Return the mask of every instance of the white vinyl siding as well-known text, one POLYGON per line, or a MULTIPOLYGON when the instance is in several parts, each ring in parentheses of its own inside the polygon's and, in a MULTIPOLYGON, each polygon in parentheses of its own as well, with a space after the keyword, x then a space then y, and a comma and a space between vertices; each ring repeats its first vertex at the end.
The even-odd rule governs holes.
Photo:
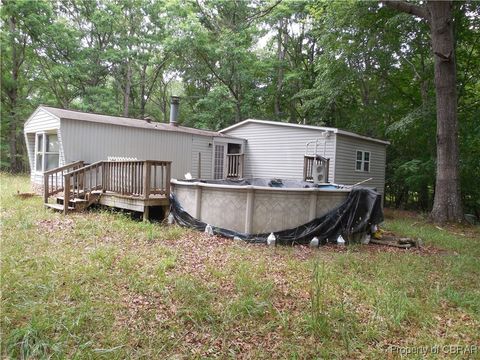
POLYGON ((24 133, 35 133, 48 130, 60 129, 60 120, 51 114, 41 108, 39 108, 27 121, 24 126, 24 133))
POLYGON ((194 178, 198 178, 199 172, 199 154, 201 158, 201 171, 200 178, 207 179, 211 178, 212 170, 212 160, 213 142, 211 137, 201 136, 192 136, 192 175, 194 178))
MULTIPOLYGON (((32 174, 34 173, 35 165, 35 161, 34 157, 35 151, 35 133, 28 133, 30 134, 25 134, 25 140, 28 156, 30 169, 32 174)), ((33 174, 31 180, 33 181, 33 174)))
POLYGON ((341 184, 351 185, 370 178, 373 179, 364 183, 363 186, 375 188, 383 195, 384 191, 385 181, 386 149, 386 145, 339 134, 337 134, 336 145, 335 178, 335 182, 341 184), (362 158, 360 162, 362 166, 362 170, 357 170, 357 163, 359 163, 357 159, 358 151, 362 151, 362 158), (368 153, 368 171, 364 171, 365 161, 365 153, 368 153))
MULTIPOLYGON (((303 167, 306 143, 321 137, 323 131, 319 130, 279 126, 274 124, 256 123, 251 122, 224 132, 227 134, 235 137, 247 139, 244 152, 245 156, 245 177, 281 178, 298 180, 303 178, 303 167)), ((329 178, 331 182, 335 181, 334 177, 335 157, 334 159, 335 141, 335 134, 332 134, 328 139, 319 141, 319 155, 323 156, 330 159, 329 178)))

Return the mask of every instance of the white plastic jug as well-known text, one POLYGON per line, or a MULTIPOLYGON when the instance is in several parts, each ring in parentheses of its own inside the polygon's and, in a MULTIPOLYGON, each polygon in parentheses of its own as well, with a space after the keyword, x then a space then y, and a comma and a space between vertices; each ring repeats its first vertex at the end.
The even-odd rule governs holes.
POLYGON ((276 242, 276 238, 274 234, 272 232, 267 238, 267 245, 270 246, 275 246, 276 242))
POLYGON ((311 248, 315 248, 319 246, 319 239, 317 237, 313 237, 309 244, 309 245, 311 248))

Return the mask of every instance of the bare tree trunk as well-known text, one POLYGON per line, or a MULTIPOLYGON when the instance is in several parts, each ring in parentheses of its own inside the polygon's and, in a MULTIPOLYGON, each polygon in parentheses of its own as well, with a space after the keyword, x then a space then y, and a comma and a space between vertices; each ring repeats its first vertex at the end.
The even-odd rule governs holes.
MULTIPOLYGON (((10 170, 13 172, 18 172, 19 168, 17 160, 17 136, 16 131, 17 133, 16 115, 15 110, 12 109, 10 113, 9 139, 10 164, 10 170)), ((14 104, 11 105, 14 106, 14 104)))
POLYGON ((435 222, 456 221, 463 221, 463 215, 461 203, 459 168, 459 158, 457 108, 456 79, 456 71, 453 26, 452 2, 430 1, 427 4, 431 17, 431 34, 435 65, 435 78, 437 110, 437 170, 434 202, 431 217, 435 222))
POLYGON ((128 117, 129 115, 129 104, 131 88, 131 76, 132 74, 130 60, 127 61, 127 66, 125 80, 124 101, 124 109, 123 116, 128 117))
POLYGON ((277 80, 275 96, 274 101, 274 111, 276 119, 280 119, 281 115, 281 94, 283 86, 284 70, 285 48, 283 37, 284 35, 284 19, 280 19, 279 24, 277 38, 277 57, 278 63, 277 80))
POLYGON ((242 121, 241 106, 240 100, 238 99, 236 99, 235 104, 236 108, 235 119, 235 123, 238 123, 242 121))
POLYGON ((146 90, 145 92, 146 86, 146 77, 147 63, 143 64, 142 69, 140 76, 140 98, 141 96, 140 103, 140 119, 144 119, 145 115, 146 97, 146 90))

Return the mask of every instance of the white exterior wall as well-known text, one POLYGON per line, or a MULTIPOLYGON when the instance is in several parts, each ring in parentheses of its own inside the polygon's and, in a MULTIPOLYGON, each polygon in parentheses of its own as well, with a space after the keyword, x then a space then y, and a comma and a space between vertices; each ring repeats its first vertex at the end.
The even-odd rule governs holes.
MULTIPOLYGON (((323 131, 314 129, 294 128, 272 124, 252 123, 247 123, 243 125, 226 131, 228 135, 246 139, 247 141, 245 148, 245 177, 279 178, 300 180, 303 179, 303 168, 306 142, 320 138, 323 131)), ((319 143, 319 154, 330 159, 329 176, 329 181, 333 182, 337 181, 334 175, 335 161, 335 134, 332 134, 326 141, 326 150, 324 155, 323 150, 323 139, 319 143)))
POLYGON ((377 188, 378 193, 384 194, 385 180, 386 154, 386 145, 345 135, 337 134, 336 149, 335 174, 335 182, 341 184, 351 185, 370 178, 374 178, 362 185, 368 187, 377 188), (355 171, 356 161, 356 150, 366 151, 370 151, 370 172, 355 171))
POLYGON ((59 166, 64 165, 65 161, 63 150, 62 138, 60 130, 60 119, 40 108, 35 112, 34 112, 24 125, 24 132, 29 159, 29 163, 31 171, 31 182, 35 184, 43 184, 43 174, 40 172, 36 172, 35 140, 35 134, 39 132, 56 132, 58 136, 59 148, 59 166))
POLYGON ((24 126, 24 133, 34 133, 54 129, 60 129, 60 120, 56 117, 44 110, 40 108, 27 120, 24 126))
POLYGON ((210 178, 207 159, 211 159, 211 148, 208 155, 208 142, 214 142, 211 137, 201 136, 178 132, 169 132, 150 129, 135 128, 108 124, 62 119, 61 124, 61 129, 63 148, 66 163, 81 160, 90 163, 106 159, 110 156, 131 157, 141 160, 157 160, 172 161, 172 178, 184 178, 185 173, 189 172, 196 176, 199 148, 205 153, 205 157, 202 152, 202 176, 210 178))

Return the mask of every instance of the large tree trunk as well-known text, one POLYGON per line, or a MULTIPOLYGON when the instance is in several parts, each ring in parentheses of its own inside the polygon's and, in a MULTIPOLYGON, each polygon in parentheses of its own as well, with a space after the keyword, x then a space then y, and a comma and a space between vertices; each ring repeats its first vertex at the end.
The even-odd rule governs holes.
POLYGON ((428 1, 426 7, 403 1, 385 1, 385 5, 398 10, 424 19, 429 22, 434 60, 437 119, 437 162, 435 192, 433 208, 430 217, 434 222, 463 221, 461 201, 459 170, 459 156, 457 114, 456 74, 452 5, 452 1, 428 1))
POLYGON ((431 217, 435 222, 456 221, 463 221, 461 201, 459 171, 459 156, 457 116, 456 73, 453 27, 452 2, 429 1, 427 5, 430 15, 430 22, 432 46, 435 61, 434 66, 436 94, 437 124, 437 164, 435 194, 431 217))
POLYGON ((16 19, 12 16, 9 20, 9 27, 11 39, 12 55, 12 82, 11 86, 7 91, 10 102, 9 143, 10 167, 10 171, 14 172, 18 172, 19 170, 17 155, 17 116, 16 112, 17 110, 18 88, 18 81, 19 61, 17 53, 17 46, 15 38, 16 26, 16 19))

